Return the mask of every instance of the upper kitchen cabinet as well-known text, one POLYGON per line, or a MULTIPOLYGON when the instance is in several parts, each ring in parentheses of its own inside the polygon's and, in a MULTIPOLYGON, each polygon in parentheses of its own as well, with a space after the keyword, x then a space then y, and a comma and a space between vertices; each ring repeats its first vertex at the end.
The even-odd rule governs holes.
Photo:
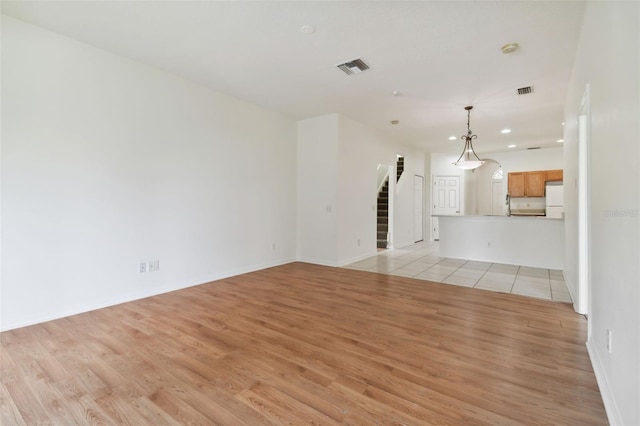
POLYGON ((508 193, 510 197, 524 197, 525 195, 524 172, 512 172, 508 174, 508 193))
POLYGON ((548 181, 555 181, 562 180, 563 176, 563 170, 550 170, 548 171, 512 172, 508 174, 508 188, 510 197, 545 197, 545 183, 548 181))
POLYGON ((545 171, 545 180, 548 181, 563 181, 563 170, 549 170, 545 171))
POLYGON ((525 196, 530 197, 544 197, 545 193, 545 171, 537 171, 535 172, 528 172, 524 174, 525 196))

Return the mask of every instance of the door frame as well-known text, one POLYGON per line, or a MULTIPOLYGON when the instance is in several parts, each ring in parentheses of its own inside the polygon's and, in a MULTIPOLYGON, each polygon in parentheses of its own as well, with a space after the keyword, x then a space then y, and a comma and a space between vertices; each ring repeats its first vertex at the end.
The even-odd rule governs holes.
MULTIPOLYGON (((591 312, 591 250, 590 185, 589 173, 590 163, 590 88, 587 83, 578 111, 577 120, 578 158, 578 290, 577 299, 574 305, 575 311, 588 317, 591 312)), ((588 320, 588 341, 591 335, 591 322, 588 320)))
POLYGON ((498 201, 499 201, 504 198, 504 185, 503 180, 496 179, 492 179, 491 182, 491 199, 490 214, 493 215, 504 215, 504 208, 501 208, 499 212, 494 212, 494 204, 498 201), (500 186, 501 190, 501 196, 496 201, 494 198, 494 188, 496 185, 500 186))
POLYGON ((413 238, 415 243, 419 242, 424 241, 424 180, 424 176, 414 174, 414 233, 413 238), (415 214, 416 212, 417 202, 415 198, 415 186, 417 182, 420 182, 421 199, 419 204, 420 208, 420 216, 421 232, 421 236, 419 240, 415 240, 416 236, 416 229, 415 231, 416 219, 415 214))

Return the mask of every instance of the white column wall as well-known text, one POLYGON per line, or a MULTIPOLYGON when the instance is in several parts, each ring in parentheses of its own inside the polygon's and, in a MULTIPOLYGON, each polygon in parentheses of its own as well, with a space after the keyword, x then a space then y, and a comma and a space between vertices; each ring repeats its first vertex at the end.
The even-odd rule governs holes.
POLYGON ((592 287, 589 320, 592 334, 588 347, 611 424, 640 425, 640 304, 640 197, 638 191, 640 180, 640 100, 640 2, 587 2, 576 58, 565 109, 564 163, 565 185, 565 213, 566 244, 565 275, 572 294, 576 295, 578 282, 578 209, 577 186, 578 157, 577 140, 577 114, 586 85, 590 84, 591 102, 590 156, 591 277, 592 287), (612 353, 607 352, 607 329, 612 331, 612 353))
POLYGON ((332 114, 299 121, 297 140, 297 258, 301 261, 332 266, 337 265, 338 260, 337 251, 338 239, 337 230, 338 200, 337 196, 338 184, 338 114, 332 114))
MULTIPOLYGON (((393 204, 393 228, 391 245, 396 249, 413 243, 414 211, 413 175, 424 175, 424 153, 394 142, 380 132, 371 129, 354 120, 341 115, 340 120, 339 169, 338 174, 339 178, 338 195, 339 204, 338 231, 339 239, 338 254, 339 264, 345 264, 376 253, 376 205, 377 199, 376 174, 377 164, 396 165, 398 153, 404 156, 404 172, 400 180, 390 186, 390 197, 394 197, 393 204)), ((391 177, 395 181, 395 170, 391 177)))

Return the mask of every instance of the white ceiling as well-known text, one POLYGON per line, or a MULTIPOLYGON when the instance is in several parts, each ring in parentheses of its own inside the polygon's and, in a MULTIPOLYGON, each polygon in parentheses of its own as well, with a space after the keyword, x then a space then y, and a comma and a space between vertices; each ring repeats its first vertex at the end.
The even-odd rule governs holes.
POLYGON ((466 105, 475 105, 471 115, 471 128, 478 136, 474 146, 479 153, 504 151, 511 142, 520 148, 560 146, 555 140, 562 138, 563 109, 585 3, 572 1, 457 1, 317 2, 109 1, 1 1, 3 13, 179 75, 219 91, 299 119, 337 112, 385 132, 401 141, 435 152, 457 152, 464 146, 460 140, 450 142, 447 137, 466 134, 466 105), (359 57, 372 67, 362 74, 347 76, 335 65, 359 57), (521 48, 514 53, 505 56, 499 48, 507 42, 518 42, 521 48), (533 95, 517 96, 516 88, 533 85, 533 95), (304 25, 315 26, 314 34, 305 34, 299 30, 304 25), (499 133, 505 126, 513 130, 508 136, 499 133), (390 120, 400 120, 397 126, 390 125, 390 120))

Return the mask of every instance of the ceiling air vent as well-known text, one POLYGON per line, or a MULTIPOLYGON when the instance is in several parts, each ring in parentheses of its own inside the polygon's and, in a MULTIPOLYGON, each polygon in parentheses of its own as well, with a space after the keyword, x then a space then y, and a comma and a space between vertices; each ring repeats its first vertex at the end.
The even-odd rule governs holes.
POLYGON ((532 86, 529 86, 520 88, 517 89, 518 95, 524 95, 529 94, 533 92, 533 90, 532 86))
POLYGON ((527 150, 534 150, 541 149, 541 147, 531 147, 527 148, 527 150))
POLYGON ((359 58, 352 60, 342 64, 336 66, 348 75, 358 74, 370 68, 362 59, 359 58))

